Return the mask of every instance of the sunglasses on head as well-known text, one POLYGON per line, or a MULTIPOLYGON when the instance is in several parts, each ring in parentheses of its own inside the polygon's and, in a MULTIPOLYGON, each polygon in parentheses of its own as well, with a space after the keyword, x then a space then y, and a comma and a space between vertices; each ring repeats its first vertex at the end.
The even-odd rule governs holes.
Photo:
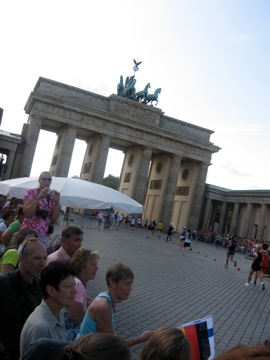
POLYGON ((40 241, 38 238, 33 237, 28 239, 27 239, 23 245, 23 246, 20 253, 22 255, 24 255, 25 249, 27 245, 29 242, 40 241))

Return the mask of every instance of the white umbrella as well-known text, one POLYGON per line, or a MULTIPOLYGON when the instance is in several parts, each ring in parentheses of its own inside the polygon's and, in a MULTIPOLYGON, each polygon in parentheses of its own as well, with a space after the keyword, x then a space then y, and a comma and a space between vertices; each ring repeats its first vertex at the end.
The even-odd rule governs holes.
MULTIPOLYGON (((62 206, 73 207, 84 209, 107 209, 112 208, 122 210, 130 214, 140 214, 144 212, 144 207, 134 200, 122 193, 111 188, 91 182, 75 178, 57 177, 53 177, 50 188, 60 192, 61 196, 60 199, 60 203, 62 206)), ((38 177, 24 177, 22 178, 16 178, 0 182, 0 194, 7 195, 21 199, 23 198, 27 190, 31 188, 39 187, 38 177)))

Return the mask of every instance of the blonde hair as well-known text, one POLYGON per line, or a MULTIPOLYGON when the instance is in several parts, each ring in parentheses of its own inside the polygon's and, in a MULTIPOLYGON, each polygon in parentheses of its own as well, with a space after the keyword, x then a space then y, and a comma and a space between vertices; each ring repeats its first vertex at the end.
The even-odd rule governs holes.
POLYGON ((91 333, 81 337, 76 341, 72 344, 65 347, 61 360, 88 360, 86 359, 96 360, 100 359, 105 360, 131 360, 131 352, 129 347, 122 338, 112 334, 102 333, 91 333))
POLYGON ((168 360, 166 359, 175 360, 191 360, 191 354, 190 345, 187 338, 181 330, 175 327, 167 327, 156 330, 154 333, 146 343, 140 353, 139 360, 168 360))
POLYGON ((87 263, 87 262, 90 258, 92 260, 99 259, 100 257, 99 253, 96 251, 92 251, 92 250, 81 247, 80 248, 76 250, 76 251, 72 257, 71 261, 71 265, 72 265, 75 271, 76 275, 79 275, 82 270, 86 267, 87 263))
POLYGON ((215 358, 215 360, 248 360, 252 359, 269 360, 270 358, 270 350, 267 346, 259 345, 246 345, 240 344, 238 345, 233 347, 215 358))

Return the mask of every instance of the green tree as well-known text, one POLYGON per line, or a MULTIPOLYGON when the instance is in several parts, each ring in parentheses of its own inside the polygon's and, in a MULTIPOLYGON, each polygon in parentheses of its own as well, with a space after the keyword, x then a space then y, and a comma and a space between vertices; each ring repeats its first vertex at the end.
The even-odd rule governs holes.
POLYGON ((118 187, 120 178, 112 175, 111 174, 109 175, 103 179, 102 185, 112 188, 116 190, 118 190, 118 187))

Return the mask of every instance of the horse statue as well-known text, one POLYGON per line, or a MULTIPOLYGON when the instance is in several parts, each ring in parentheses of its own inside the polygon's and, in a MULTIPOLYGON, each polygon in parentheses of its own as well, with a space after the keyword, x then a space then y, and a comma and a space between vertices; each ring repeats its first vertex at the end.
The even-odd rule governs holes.
POLYGON ((161 92, 161 88, 157 88, 154 92, 154 94, 148 94, 145 98, 143 102, 143 103, 148 104, 149 102, 151 106, 152 105, 153 101, 156 101, 155 107, 158 103, 158 96, 161 92))
POLYGON ((124 85, 123 81, 123 77, 121 74, 120 79, 120 81, 117 86, 117 95, 128 98, 132 98, 137 90, 135 88, 136 80, 132 75, 129 79, 129 77, 126 78, 125 85, 124 85))
POLYGON ((144 98, 145 99, 148 93, 148 89, 152 87, 151 86, 149 82, 145 87, 144 90, 138 92, 134 94, 134 100, 141 102, 142 102, 144 98))
POLYGON ((117 86, 117 95, 122 96, 122 94, 124 87, 123 81, 123 77, 121 74, 120 79, 120 81, 117 86))

